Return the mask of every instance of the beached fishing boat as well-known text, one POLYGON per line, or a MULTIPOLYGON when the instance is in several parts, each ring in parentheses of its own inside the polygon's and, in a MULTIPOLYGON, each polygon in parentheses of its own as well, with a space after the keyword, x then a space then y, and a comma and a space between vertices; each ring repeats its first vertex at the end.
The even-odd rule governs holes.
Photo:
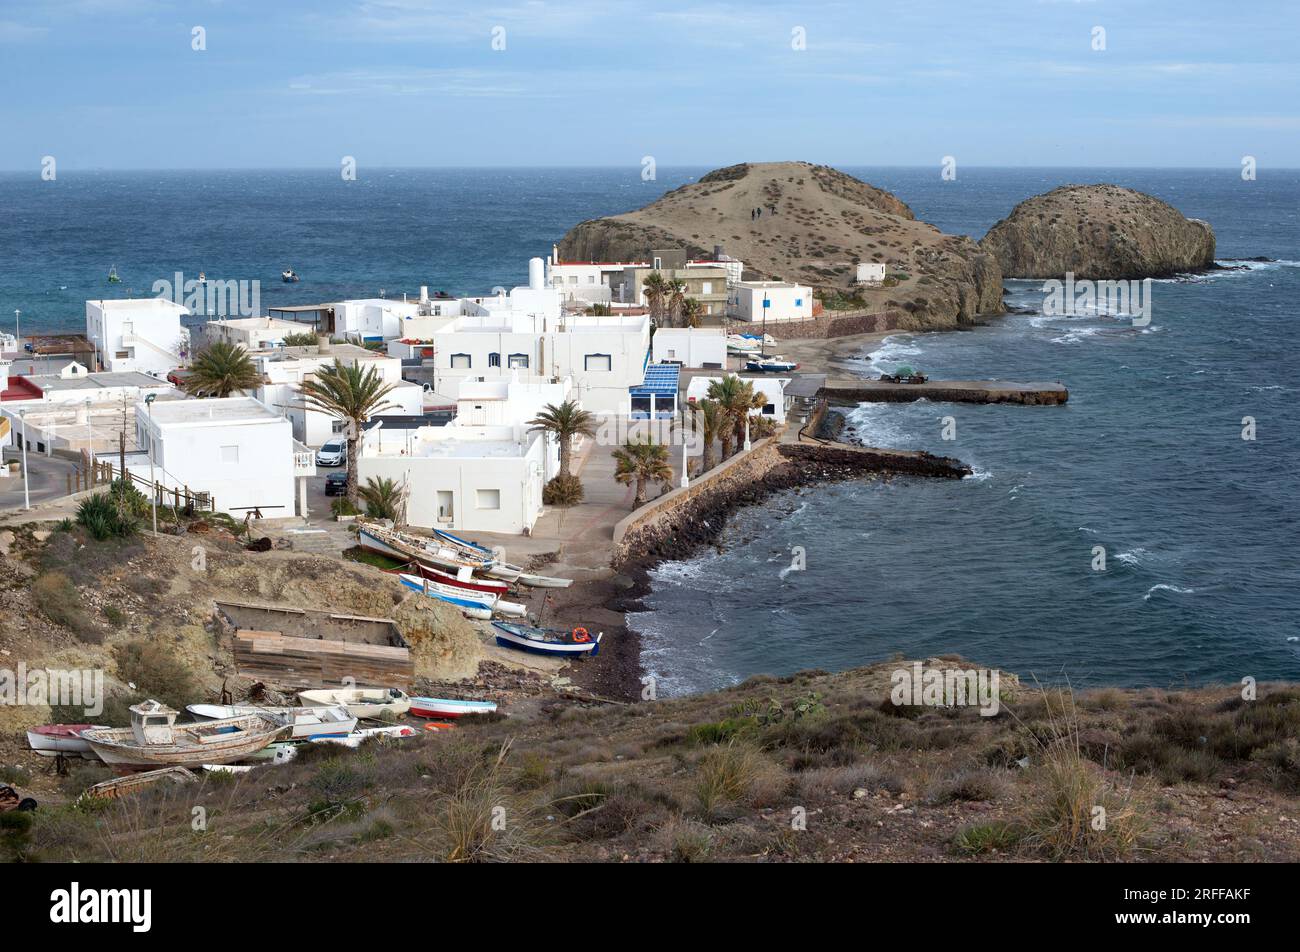
POLYGON ((759 356, 748 359, 745 365, 746 370, 752 372, 791 372, 798 369, 799 363, 790 361, 779 355, 772 356, 759 356))
POLYGON ((585 628, 565 629, 545 629, 497 621, 492 623, 498 645, 552 656, 593 656, 598 653, 601 634, 591 635, 585 628))
POLYGON ((386 715, 399 716, 409 711, 410 699, 404 692, 391 688, 343 688, 300 691, 297 696, 303 706, 344 706, 351 715, 359 719, 377 719, 386 715))
POLYGON ((81 734, 99 758, 110 765, 131 768, 178 766, 196 766, 205 763, 237 762, 264 748, 288 730, 289 726, 282 718, 262 712, 192 724, 175 725, 178 712, 154 700, 131 706, 132 724, 129 728, 93 727, 81 734))
POLYGON ((84 731, 90 729, 95 725, 85 724, 59 725, 43 725, 29 729, 26 733, 29 746, 33 752, 45 757, 68 756, 79 756, 89 759, 97 759, 89 743, 79 735, 84 731))
MULTIPOLYGON (((370 523, 358 523, 358 537, 361 548, 404 562, 414 561, 431 568, 458 573, 463 569, 485 573, 492 563, 490 557, 466 555, 458 550, 431 540, 427 540, 370 523)), ((497 575, 507 581, 512 581, 519 576, 517 572, 508 577, 497 575)))
POLYGON ((417 575, 401 574, 399 578, 404 586, 457 606, 468 613, 472 611, 471 617, 483 618, 482 612, 486 611, 485 620, 495 614, 511 617, 526 617, 527 609, 524 605, 503 600, 494 594, 474 592, 439 583, 417 575))
POLYGON ((417 562, 413 562, 399 569, 386 570, 393 574, 417 574, 424 578, 457 588, 461 588, 472 592, 492 594, 503 596, 509 592, 510 584, 503 580, 476 578, 468 569, 462 569, 459 573, 455 574, 421 565, 417 562))
MULTIPOLYGON (((497 560, 482 570, 483 574, 500 578, 509 578, 527 586, 536 587, 565 588, 572 584, 572 580, 549 577, 525 572, 522 567, 497 560)), ((495 554, 490 549, 446 531, 434 528, 433 533, 442 542, 456 551, 472 558, 496 559, 495 554)))
POLYGON ((285 740, 301 742, 321 737, 346 736, 355 729, 357 720, 343 705, 300 707, 273 707, 246 705, 191 704, 185 709, 193 716, 201 721, 221 720, 257 714, 265 714, 282 720, 290 729, 285 740))
POLYGON ((416 697, 412 697, 410 713, 416 716, 440 719, 452 719, 471 714, 493 713, 497 710, 496 702, 416 697))

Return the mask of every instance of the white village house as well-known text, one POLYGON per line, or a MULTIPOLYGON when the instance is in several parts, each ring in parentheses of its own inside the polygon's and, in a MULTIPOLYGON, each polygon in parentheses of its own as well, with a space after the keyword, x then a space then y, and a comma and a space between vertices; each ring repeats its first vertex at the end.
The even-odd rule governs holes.
POLYGON ((343 424, 333 416, 306 404, 300 390, 301 384, 321 368, 332 364, 335 359, 348 366, 359 365, 363 368, 374 368, 384 383, 394 385, 384 401, 395 405, 378 415, 419 415, 423 413, 424 393, 422 386, 403 379, 401 359, 351 344, 331 344, 327 340, 314 346, 279 348, 254 355, 254 362, 266 380, 255 396, 266 405, 282 413, 292 424, 294 438, 307 446, 318 447, 343 432, 343 424))
MULTIPOLYGON (((785 390, 790 378, 766 376, 743 377, 753 385, 755 392, 760 393, 765 397, 764 407, 750 410, 750 416, 763 416, 778 422, 784 421, 788 408, 785 390)), ((688 403, 707 399, 709 384, 721 381, 721 377, 700 377, 692 378, 687 388, 686 399, 688 403)))
POLYGON ((209 344, 220 341, 239 346, 248 351, 256 351, 283 346, 285 338, 290 335, 314 334, 311 324, 269 317, 251 317, 237 319, 210 321, 204 325, 205 341, 209 344))
POLYGON ((86 337, 94 347, 103 369, 113 372, 137 371, 163 377, 172 370, 184 365, 189 355, 189 332, 182 326, 181 317, 189 313, 186 308, 167 299, 159 297, 139 299, 93 300, 86 301, 86 337))
POLYGON ((813 315, 813 293, 810 287, 787 282, 773 281, 741 281, 730 290, 729 309, 733 319, 755 323, 810 320, 813 315))
POLYGON ((473 532, 528 533, 541 514, 543 485, 558 472, 559 448, 548 435, 526 425, 546 404, 560 404, 570 397, 570 381, 490 380, 464 380, 456 418, 445 427, 425 426, 412 429, 389 428, 382 420, 365 433, 358 461, 359 480, 390 478, 407 489, 406 521, 412 526, 473 532))
POLYGON ((312 452, 294 441, 290 422, 275 410, 248 396, 189 400, 155 401, 152 405, 136 404, 135 421, 140 452, 128 458, 128 467, 135 476, 147 481, 151 473, 166 492, 175 489, 207 494, 216 509, 238 518, 255 509, 268 519, 295 516, 295 488, 305 504, 306 479, 315 474, 312 452))
POLYGON ((679 328, 662 327, 655 330, 652 341, 652 362, 657 363, 675 363, 686 368, 707 369, 726 369, 727 349, 725 331, 721 327, 679 328))

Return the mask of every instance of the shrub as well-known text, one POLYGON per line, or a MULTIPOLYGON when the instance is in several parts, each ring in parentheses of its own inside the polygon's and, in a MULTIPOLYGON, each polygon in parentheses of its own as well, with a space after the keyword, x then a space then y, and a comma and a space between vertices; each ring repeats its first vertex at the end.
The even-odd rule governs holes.
POLYGON ((543 495, 543 501, 544 505, 563 506, 575 505, 584 499, 584 490, 582 482, 578 477, 571 475, 567 477, 557 476, 553 478, 544 486, 543 495))
POLYGON ((339 497, 332 500, 331 505, 331 513, 335 516, 354 516, 360 514, 360 510, 346 497, 339 497))
POLYGON ((695 792, 702 812, 707 815, 717 816, 732 808, 761 800, 774 789, 775 768, 756 748, 734 743, 710 750, 700 762, 695 792))
POLYGON ((996 821, 990 823, 973 825, 958 832, 954 838, 953 844, 958 851, 972 855, 980 855, 1011 850, 1021 841, 1023 834, 1020 829, 1006 822, 996 821))
POLYGON ((80 594, 67 576, 57 572, 46 572, 34 579, 31 586, 32 600, 50 620, 74 632, 81 641, 89 643, 101 643, 103 634, 85 609, 80 594))
POLYGON ((966 770, 953 775, 938 783, 930 795, 933 800, 940 803, 956 801, 979 802, 996 800, 1006 792, 1007 785, 1005 777, 988 770, 966 770))

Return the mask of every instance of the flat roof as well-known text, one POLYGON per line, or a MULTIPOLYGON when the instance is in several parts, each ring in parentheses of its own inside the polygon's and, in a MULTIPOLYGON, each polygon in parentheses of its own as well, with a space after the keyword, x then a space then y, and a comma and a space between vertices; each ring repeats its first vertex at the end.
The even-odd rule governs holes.
POLYGON ((167 424, 250 422, 267 423, 286 419, 257 400, 247 397, 232 397, 168 401, 154 404, 149 414, 156 423, 167 424))
POLYGON ((391 359, 386 351, 373 351, 351 343, 331 343, 329 351, 321 354, 318 345, 290 346, 279 348, 273 351, 258 352, 253 356, 270 361, 284 361, 318 357, 328 360, 332 358, 346 356, 355 359, 391 359))
POLYGON ((168 381, 137 371, 92 373, 79 377, 65 378, 54 375, 33 375, 32 382, 44 391, 62 391, 81 390, 92 391, 100 389, 134 387, 142 388, 171 387, 168 381))

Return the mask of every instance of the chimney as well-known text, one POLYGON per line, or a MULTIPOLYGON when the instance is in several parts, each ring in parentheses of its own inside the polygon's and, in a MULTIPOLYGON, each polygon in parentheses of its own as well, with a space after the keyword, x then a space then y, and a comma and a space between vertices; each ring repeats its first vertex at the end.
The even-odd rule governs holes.
POLYGON ((331 344, 329 336, 325 335, 319 335, 317 339, 318 354, 327 354, 331 353, 331 344))
POLYGON ((420 288, 420 297, 419 299, 420 303, 428 303, 429 299, 428 291, 428 287, 422 285, 420 288))

